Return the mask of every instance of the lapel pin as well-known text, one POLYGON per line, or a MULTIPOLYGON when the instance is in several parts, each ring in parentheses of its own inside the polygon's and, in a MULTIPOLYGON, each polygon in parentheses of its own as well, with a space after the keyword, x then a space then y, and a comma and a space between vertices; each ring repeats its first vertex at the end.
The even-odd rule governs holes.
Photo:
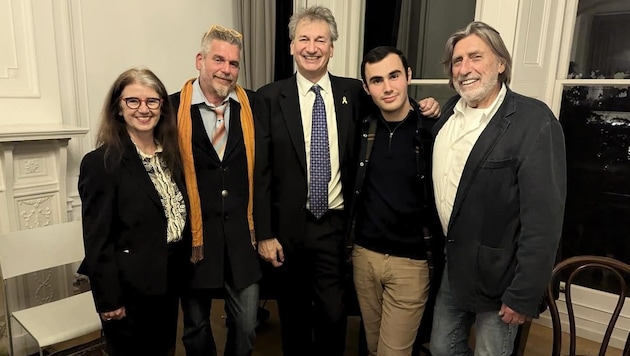
POLYGON ((342 99, 342 104, 348 104, 348 102, 345 96, 343 96, 342 99))

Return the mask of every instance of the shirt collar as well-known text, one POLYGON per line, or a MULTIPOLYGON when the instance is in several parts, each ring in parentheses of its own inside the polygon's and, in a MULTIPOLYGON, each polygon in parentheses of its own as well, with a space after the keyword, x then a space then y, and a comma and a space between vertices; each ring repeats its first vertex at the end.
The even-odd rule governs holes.
MULTIPOLYGON (((204 103, 207 107, 214 108, 215 106, 207 101, 207 100, 201 89, 199 82, 199 78, 196 78, 192 85, 192 94, 191 103, 192 105, 204 103)), ((223 102, 230 100, 228 99, 233 99, 234 101, 239 102, 238 98, 236 94, 235 90, 232 90, 224 100, 223 102)))
MULTIPOLYGON (((480 122, 484 122, 491 119, 491 113, 495 113, 498 107, 502 104, 504 99, 507 92, 507 88, 503 83, 497 96, 491 105, 484 109, 480 118, 480 122)), ((454 112, 459 115, 463 115, 467 105, 463 98, 460 98, 454 108, 454 112)))
POLYGON ((328 93, 332 93, 331 84, 330 78, 327 72, 317 83, 313 83, 307 79, 298 72, 297 71, 296 76, 298 91, 301 96, 306 96, 311 89, 315 84, 319 85, 323 91, 323 92, 328 93))
POLYGON ((140 150, 138 146, 132 141, 137 152, 141 158, 149 159, 155 156, 155 154, 162 153, 163 151, 163 147, 160 143, 156 142, 156 151, 155 149, 154 155, 150 155, 146 154, 140 150))

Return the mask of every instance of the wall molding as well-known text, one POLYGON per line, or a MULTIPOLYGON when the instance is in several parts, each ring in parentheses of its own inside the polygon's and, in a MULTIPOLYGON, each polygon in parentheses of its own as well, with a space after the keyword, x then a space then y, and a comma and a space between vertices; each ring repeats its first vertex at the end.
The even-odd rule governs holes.
POLYGON ((0 39, 4 38, 0 45, 3 49, 3 53, 0 57, 0 98, 36 98, 40 96, 39 80, 35 39, 35 32, 33 16, 32 0, 3 0, 4 6, 8 11, 0 16, 7 27, 8 33, 0 39))
MULTIPOLYGON (((68 1, 53 1, 53 11, 59 80, 61 98, 62 121, 64 125, 91 129, 89 100, 87 80, 83 25, 81 14, 82 10, 81 0, 72 0, 68 1)), ((70 141, 68 148, 68 167, 66 188, 70 196, 78 196, 76 184, 78 180, 80 161, 84 154, 92 149, 91 135, 83 135, 70 141)))

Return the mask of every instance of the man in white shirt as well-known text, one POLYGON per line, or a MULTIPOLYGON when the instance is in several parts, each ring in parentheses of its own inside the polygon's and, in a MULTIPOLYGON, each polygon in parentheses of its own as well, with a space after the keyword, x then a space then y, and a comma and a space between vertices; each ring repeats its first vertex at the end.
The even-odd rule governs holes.
POLYGON ((442 117, 435 127, 436 137, 433 160, 433 177, 436 206, 446 240, 447 263, 436 302, 430 352, 435 356, 472 355, 468 340, 471 326, 475 324, 475 355, 511 355, 518 326, 527 320, 538 316, 538 308, 552 269, 562 228, 566 190, 566 170, 564 138, 561 126, 547 106, 538 100, 519 95, 509 90, 511 58, 498 32, 485 23, 473 22, 464 29, 456 32, 447 40, 444 63, 451 85, 459 94, 444 105, 442 117))

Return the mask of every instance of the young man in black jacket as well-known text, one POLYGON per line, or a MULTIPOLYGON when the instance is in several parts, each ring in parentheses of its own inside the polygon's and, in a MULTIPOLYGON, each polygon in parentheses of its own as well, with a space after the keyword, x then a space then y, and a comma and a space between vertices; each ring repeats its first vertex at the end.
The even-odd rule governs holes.
POLYGON ((372 50, 365 55, 361 68, 365 91, 369 94, 376 105, 372 112, 362 123, 360 158, 356 183, 353 209, 355 242, 352 253, 354 283, 363 319, 369 355, 410 355, 429 295, 431 251, 426 246, 433 229, 438 226, 432 195, 432 189, 430 177, 432 137, 429 130, 435 121, 425 117, 419 112, 417 104, 408 95, 407 89, 412 73, 402 52, 392 47, 381 46, 372 50))

